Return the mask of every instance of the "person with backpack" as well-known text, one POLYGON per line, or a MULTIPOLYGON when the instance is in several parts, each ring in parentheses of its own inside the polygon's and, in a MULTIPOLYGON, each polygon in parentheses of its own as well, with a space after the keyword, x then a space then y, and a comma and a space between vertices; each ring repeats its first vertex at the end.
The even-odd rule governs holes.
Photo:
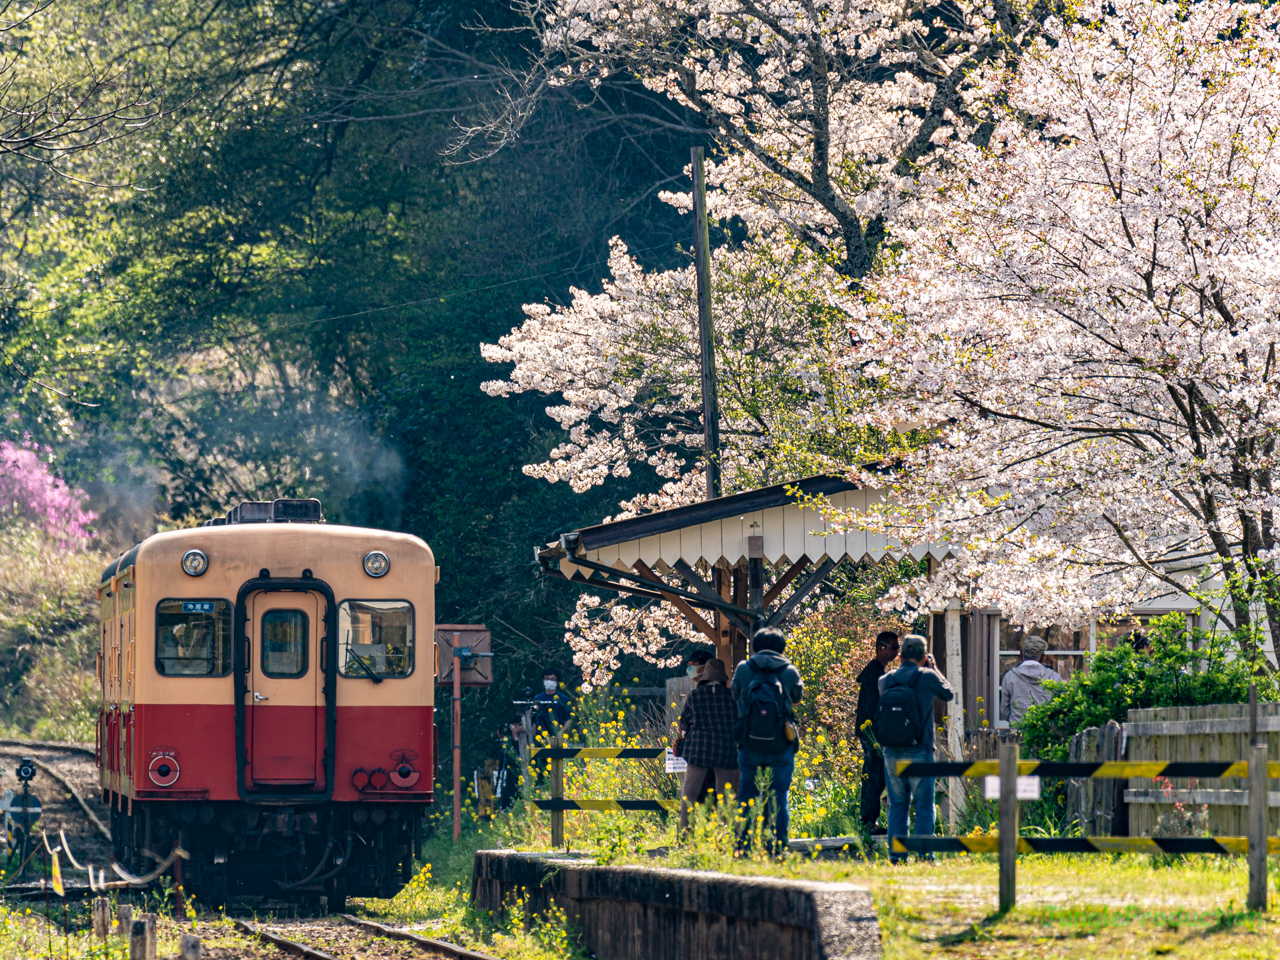
MULTIPOLYGON (((932 836, 935 828, 934 777, 900 777, 896 773, 900 761, 934 761, 934 699, 948 702, 954 698, 953 688, 937 669, 933 657, 926 652, 926 638, 911 633, 901 640, 901 666, 883 675, 878 682, 880 697, 873 727, 883 752, 889 798, 888 831, 890 837, 910 835, 932 836), (908 833, 908 817, 911 806, 915 810, 913 830, 908 833)), ((891 863, 904 862, 907 856, 890 852, 891 863)))
POLYGON ((773 805, 774 841, 770 846, 770 853, 779 854, 786 852, 789 836, 789 814, 788 799, 798 739, 794 707, 803 697, 803 682, 798 670, 783 654, 786 641, 780 629, 768 627, 757 631, 751 641, 752 655, 737 665, 730 689, 737 705, 740 791, 739 796, 747 823, 746 845, 757 816, 768 816, 770 801, 773 805), (761 799, 756 780, 758 772, 766 768, 771 771, 772 798, 768 802, 761 799), (752 802, 762 805, 760 810, 751 811, 752 802))

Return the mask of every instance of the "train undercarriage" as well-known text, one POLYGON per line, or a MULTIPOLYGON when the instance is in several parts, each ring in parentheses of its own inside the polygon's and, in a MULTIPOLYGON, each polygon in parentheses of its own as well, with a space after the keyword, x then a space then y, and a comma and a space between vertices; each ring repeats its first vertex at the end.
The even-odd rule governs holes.
POLYGON ((190 855, 180 867, 184 890, 209 907, 225 904, 229 898, 255 897, 315 904, 325 896, 330 913, 343 910, 348 896, 387 898, 395 895, 412 877, 414 855, 420 852, 422 804, 332 802, 319 805, 268 806, 238 802, 137 801, 122 811, 113 804, 111 829, 116 860, 137 875, 151 871, 177 844, 190 855))

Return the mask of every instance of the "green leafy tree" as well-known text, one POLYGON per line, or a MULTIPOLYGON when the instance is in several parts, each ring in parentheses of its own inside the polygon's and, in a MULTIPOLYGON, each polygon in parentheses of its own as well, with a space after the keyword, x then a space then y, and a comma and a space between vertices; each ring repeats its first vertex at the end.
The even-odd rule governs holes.
POLYGON ((1045 683, 1056 695, 1052 701, 1029 708, 1020 725, 1027 755, 1042 760, 1067 761, 1070 737, 1088 727, 1103 725, 1111 720, 1124 722, 1130 709, 1244 702, 1251 684, 1258 684, 1260 699, 1277 699, 1277 688, 1272 678, 1257 676, 1250 662, 1239 657, 1236 637, 1187 628, 1184 614, 1172 613, 1151 622, 1148 647, 1141 649, 1126 640, 1091 657, 1087 671, 1076 671, 1066 683, 1045 683))

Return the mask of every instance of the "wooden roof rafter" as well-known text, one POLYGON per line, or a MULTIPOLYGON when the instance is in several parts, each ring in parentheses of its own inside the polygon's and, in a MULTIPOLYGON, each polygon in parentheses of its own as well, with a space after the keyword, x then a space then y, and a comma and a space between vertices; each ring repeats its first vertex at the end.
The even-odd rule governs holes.
POLYGON ((927 544, 906 548, 867 530, 836 528, 807 498, 821 496, 835 509, 849 513, 865 512, 887 499, 884 490, 865 489, 841 477, 818 476, 562 533, 559 541, 535 548, 535 556, 545 575, 643 597, 666 600, 676 606, 701 633, 720 645, 726 626, 749 638, 758 627, 779 625, 845 559, 877 562, 906 555, 943 560, 951 553, 944 545, 927 544), (739 570, 749 572, 750 588, 734 603, 716 571, 739 570), (786 568, 765 593, 763 581, 764 561, 786 568), (811 566, 815 569, 771 614, 767 609, 779 601, 784 589, 811 566), (688 588, 675 586, 662 578, 669 573, 679 577, 688 588), (697 611, 715 612, 715 626, 697 611), (712 583, 699 574, 699 568, 712 571, 712 583))

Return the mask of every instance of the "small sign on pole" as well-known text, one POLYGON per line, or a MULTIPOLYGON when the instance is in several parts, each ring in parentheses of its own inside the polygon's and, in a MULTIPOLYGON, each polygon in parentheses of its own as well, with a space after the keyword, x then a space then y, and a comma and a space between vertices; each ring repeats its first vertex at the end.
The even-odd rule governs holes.
MULTIPOLYGON (((1020 801, 1037 800, 1041 798, 1041 778, 1037 776, 1018 776, 1016 780, 1015 793, 1016 799, 1020 801)), ((999 800, 1001 793, 999 776, 986 776, 984 780, 984 794, 986 800, 999 800)))
POLYGON ((669 746, 665 751, 665 772, 670 773, 686 773, 688 765, 687 761, 683 758, 675 756, 671 748, 669 746))

